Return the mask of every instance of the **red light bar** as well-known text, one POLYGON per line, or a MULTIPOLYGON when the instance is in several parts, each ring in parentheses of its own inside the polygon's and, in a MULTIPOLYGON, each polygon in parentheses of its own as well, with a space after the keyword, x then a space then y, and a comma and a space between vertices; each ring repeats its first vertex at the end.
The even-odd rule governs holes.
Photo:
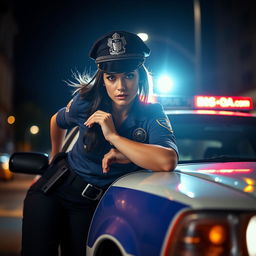
POLYGON ((248 173, 253 171, 253 169, 217 169, 219 170, 213 169, 199 169, 198 172, 209 173, 221 174, 222 172, 222 174, 237 173, 248 173))
POLYGON ((248 97, 244 97, 224 96, 203 96, 199 95, 201 96, 195 96, 194 99, 194 106, 197 108, 218 109, 248 110, 252 110, 253 108, 253 103, 252 98, 248 97))

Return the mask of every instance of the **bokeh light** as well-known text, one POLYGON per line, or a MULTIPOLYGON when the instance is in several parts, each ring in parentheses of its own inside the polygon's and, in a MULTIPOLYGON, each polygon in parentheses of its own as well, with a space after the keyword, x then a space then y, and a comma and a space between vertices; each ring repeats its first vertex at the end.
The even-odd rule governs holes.
POLYGON ((12 116, 8 116, 7 120, 8 124, 14 124, 15 122, 15 117, 11 115, 12 116))
POLYGON ((39 127, 36 125, 34 125, 30 127, 30 133, 35 135, 36 134, 40 133, 39 132, 39 127))
POLYGON ((137 34, 143 41, 147 41, 149 37, 147 33, 139 33, 137 34))

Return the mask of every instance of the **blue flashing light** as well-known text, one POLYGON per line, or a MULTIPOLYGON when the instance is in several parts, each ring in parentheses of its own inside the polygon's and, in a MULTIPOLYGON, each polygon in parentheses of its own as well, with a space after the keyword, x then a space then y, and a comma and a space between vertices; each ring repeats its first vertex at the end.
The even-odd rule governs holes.
POLYGON ((166 94, 170 93, 173 89, 174 83, 173 79, 168 75, 162 75, 158 78, 156 86, 157 84, 157 86, 156 90, 161 94, 166 94))

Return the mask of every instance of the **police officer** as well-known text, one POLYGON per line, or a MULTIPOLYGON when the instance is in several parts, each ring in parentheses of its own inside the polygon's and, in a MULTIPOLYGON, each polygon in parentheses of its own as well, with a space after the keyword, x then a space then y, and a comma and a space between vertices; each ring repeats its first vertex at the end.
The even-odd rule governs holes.
POLYGON ((22 251, 22 256, 57 256, 60 244, 62 255, 82 256, 86 254, 86 240, 90 222, 94 211, 101 197, 110 184, 122 175, 142 169, 149 169, 155 171, 172 171, 177 164, 178 152, 170 123, 159 104, 147 104, 150 78, 149 74, 144 65, 145 58, 149 56, 150 51, 143 41, 135 34, 123 31, 115 31, 105 35, 96 41, 88 55, 95 60, 98 68, 95 75, 88 81, 88 76, 77 75, 76 93, 67 106, 59 110, 51 119, 50 125, 52 148, 52 160, 50 166, 38 182, 31 187, 27 194, 24 204, 22 251), (67 153, 59 153, 67 129, 79 126, 79 137, 71 151, 67 153))

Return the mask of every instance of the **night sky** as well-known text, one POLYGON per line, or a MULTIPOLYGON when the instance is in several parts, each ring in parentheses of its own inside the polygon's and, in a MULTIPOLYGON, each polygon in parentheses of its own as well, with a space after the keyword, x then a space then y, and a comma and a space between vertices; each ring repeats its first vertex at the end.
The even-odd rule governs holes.
MULTIPOLYGON (((107 32, 115 30, 125 30, 136 33, 143 32, 154 35, 170 38, 193 54, 194 50, 193 0, 155 1, 146 0, 114 1, 63 1, 59 3, 52 1, 20 1, 16 0, 13 4, 13 9, 18 31, 15 38, 14 61, 14 87, 15 91, 14 104, 14 110, 21 118, 16 122, 21 133, 23 126, 39 122, 44 131, 41 136, 48 137, 48 125, 50 116, 67 103, 71 96, 72 89, 63 81, 72 80, 72 71, 85 72, 90 66, 93 71, 95 66, 88 56, 88 51, 95 40, 107 32)), ((151 40, 147 43, 151 50, 151 55, 145 64, 155 77, 164 71, 169 72, 178 78, 175 93, 180 94, 187 92, 193 93, 194 85, 194 65, 176 49, 158 41, 151 40)), ((211 71, 214 64, 214 20, 212 7, 210 1, 201 1, 202 21, 203 67, 208 86, 215 83, 207 74, 211 71)), ((44 148, 49 147, 49 142, 44 142, 44 148)))

